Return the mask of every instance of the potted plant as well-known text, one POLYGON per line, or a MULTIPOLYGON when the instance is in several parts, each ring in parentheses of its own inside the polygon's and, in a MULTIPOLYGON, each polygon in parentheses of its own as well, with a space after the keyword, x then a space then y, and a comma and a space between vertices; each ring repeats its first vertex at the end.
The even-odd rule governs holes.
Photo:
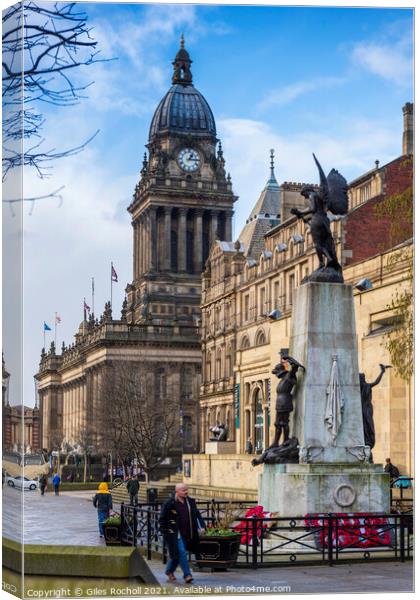
POLYGON ((121 543, 120 537, 121 533, 121 516, 116 513, 107 518, 103 523, 104 535, 106 545, 120 545, 121 543))
POLYGON ((241 535, 231 529, 231 525, 238 519, 239 511, 234 511, 229 503, 221 517, 220 515, 214 521, 214 525, 207 528, 205 533, 200 535, 199 554, 199 558, 195 561, 199 567, 209 567, 213 569, 226 569, 235 565, 238 557, 241 535))

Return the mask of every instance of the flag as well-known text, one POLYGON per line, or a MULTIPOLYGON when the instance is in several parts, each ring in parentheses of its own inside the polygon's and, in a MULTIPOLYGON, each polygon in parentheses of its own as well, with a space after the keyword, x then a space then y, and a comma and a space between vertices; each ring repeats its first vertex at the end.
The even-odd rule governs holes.
POLYGON ((85 300, 84 301, 84 310, 87 310, 89 313, 91 309, 90 308, 87 304, 85 300))
POLYGON ((118 277, 116 272, 112 264, 111 265, 111 280, 115 282, 118 282, 118 277))
POLYGON ((61 317, 57 314, 59 313, 56 313, 55 320, 56 324, 62 323, 61 322, 61 317))
POLYGON ((44 322, 44 331, 51 331, 51 328, 47 325, 45 321, 44 322))

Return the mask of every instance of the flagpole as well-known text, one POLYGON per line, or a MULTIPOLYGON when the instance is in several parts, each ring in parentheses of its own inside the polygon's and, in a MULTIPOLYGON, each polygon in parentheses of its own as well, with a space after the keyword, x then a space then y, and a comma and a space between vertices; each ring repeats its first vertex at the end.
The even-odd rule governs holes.
POLYGON ((110 301, 111 309, 112 311, 112 291, 113 275, 112 277, 113 269, 113 263, 111 260, 111 297, 110 301))
POLYGON ((45 350, 46 346, 45 330, 45 323, 44 321, 43 330, 43 336, 44 343, 43 345, 45 350))
POLYGON ((57 312, 55 312, 55 335, 54 340, 55 340, 54 344, 55 342, 55 346, 57 349, 57 312))
POLYGON ((95 314, 94 303, 94 277, 90 278, 92 279, 92 312, 93 316, 95 314))

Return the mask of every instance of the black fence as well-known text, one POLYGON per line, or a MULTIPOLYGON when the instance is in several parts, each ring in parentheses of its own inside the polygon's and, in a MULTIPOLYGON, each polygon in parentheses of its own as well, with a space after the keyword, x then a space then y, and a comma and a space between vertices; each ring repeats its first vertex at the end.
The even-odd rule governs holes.
MULTIPOLYGON (((252 502, 239 502, 209 501, 196 503, 205 522, 210 526, 223 515, 227 506, 241 512, 230 528, 241 535, 241 542, 237 564, 237 568, 253 568, 299 564, 325 564, 330 565, 345 561, 396 560, 403 562, 413 558, 413 512, 406 513, 337 515, 331 514, 298 516, 291 518, 273 516, 267 517, 244 517, 246 510, 256 504, 252 502)), ((121 540, 123 544, 139 546, 148 558, 159 557, 165 564, 167 559, 166 550, 159 528, 160 503, 133 506, 121 504, 121 540)))

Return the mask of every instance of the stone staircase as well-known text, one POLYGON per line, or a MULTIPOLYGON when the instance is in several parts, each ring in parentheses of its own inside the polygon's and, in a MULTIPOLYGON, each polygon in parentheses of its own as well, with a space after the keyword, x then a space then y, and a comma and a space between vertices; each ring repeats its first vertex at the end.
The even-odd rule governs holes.
MULTIPOLYGON (((147 489, 154 488, 157 490, 157 498, 158 502, 163 502, 174 492, 175 482, 169 481, 147 482, 140 482, 140 485, 138 497, 139 503, 147 503, 147 489)), ((126 482, 125 482, 111 490, 112 497, 114 506, 123 503, 129 503, 130 499, 126 486, 126 482)))

